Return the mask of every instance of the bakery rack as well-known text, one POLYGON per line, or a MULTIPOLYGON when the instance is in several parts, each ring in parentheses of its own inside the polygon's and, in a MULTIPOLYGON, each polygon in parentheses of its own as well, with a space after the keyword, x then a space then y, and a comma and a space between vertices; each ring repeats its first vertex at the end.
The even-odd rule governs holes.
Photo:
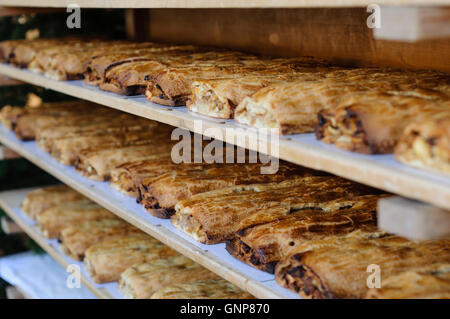
MULTIPOLYGON (((397 162, 392 155, 363 155, 344 151, 316 140, 313 134, 296 134, 298 135, 279 136, 279 156, 275 153, 270 154, 284 160, 308 167, 324 171, 401 195, 433 204, 450 210, 450 178, 409 167, 397 162)), ((123 96, 100 90, 96 87, 86 85, 81 81, 56 81, 26 70, 21 70, 8 65, 0 64, 0 73, 19 80, 107 106, 126 112, 212 137, 219 137, 203 130, 210 128, 216 128, 220 130, 223 140, 231 144, 257 150, 247 139, 237 138, 244 136, 249 138, 258 132, 254 129, 240 125, 232 120, 218 120, 189 112, 186 107, 168 107, 149 102, 145 97, 135 97, 123 96), (233 134, 226 134, 227 128, 235 129, 227 131, 233 134)), ((271 143, 272 136, 257 134, 258 140, 258 145, 269 143, 273 146, 268 148, 274 152, 276 145, 271 143)))
MULTIPOLYGON (((259 298, 299 298, 297 294, 277 285, 273 275, 263 272, 234 259, 225 249, 225 244, 209 245, 200 244, 172 226, 170 220, 160 219, 152 216, 140 205, 136 203, 135 198, 123 194, 111 188, 108 182, 96 182, 79 175, 74 168, 60 164, 47 153, 38 148, 34 141, 24 142, 17 139, 14 134, 0 127, 0 141, 52 175, 79 192, 155 238, 245 290, 259 298)), ((14 192, 8 192, 0 197, 0 205, 6 201, 11 201, 18 197, 24 199, 25 191, 15 197, 14 192), (8 195, 13 198, 8 199, 8 195)), ((17 207, 21 201, 16 200, 13 207, 17 207)))
POLYGON ((94 283, 84 271, 83 262, 75 261, 68 257, 60 250, 59 245, 56 239, 49 240, 41 235, 34 221, 29 218, 20 210, 20 206, 27 193, 37 188, 29 188, 23 189, 0 192, 0 206, 17 225, 29 236, 60 264, 66 269, 68 265, 75 264, 79 266, 82 271, 81 276, 81 283, 90 290, 98 297, 104 299, 109 299, 122 298, 116 283, 98 284, 94 283))
MULTIPOLYGON (((388 15, 383 28, 373 31, 360 26, 359 18, 367 16, 366 7, 373 1, 357 0, 340 1, 332 0, 259 0, 254 1, 220 0, 202 0, 184 1, 176 0, 130 1, 108 0, 81 0, 76 3, 83 8, 126 8, 127 26, 129 37, 138 40, 154 40, 200 44, 210 41, 212 45, 226 46, 235 49, 251 49, 259 53, 287 56, 298 54, 301 47, 303 54, 329 58, 328 48, 333 47, 332 61, 361 65, 374 64, 450 71, 448 60, 450 53, 450 0, 381 0, 377 2, 388 15), (212 28, 204 28, 202 23, 212 24, 212 28), (343 34, 356 41, 345 41, 343 34), (138 12, 137 8, 151 9, 138 12), (359 52, 358 57, 348 52, 359 52), (170 24, 166 21, 177 21, 170 24)), ((450 205, 450 178, 434 173, 408 167, 394 160, 393 155, 363 155, 344 151, 317 141, 312 133, 278 137, 279 153, 272 146, 270 155, 304 166, 321 170, 422 202, 407 201, 408 212, 404 211, 403 220, 416 215, 416 228, 406 228, 396 221, 396 232, 406 235, 417 232, 430 207, 437 213, 436 224, 448 225, 450 205)), ((73 168, 62 165, 38 148, 34 142, 20 142, 12 133, 0 128, 0 142, 26 158, 78 191, 144 231, 254 295, 261 298, 299 298, 296 294, 277 286, 272 276, 239 262, 226 253, 223 244, 208 246, 196 242, 174 228, 169 221, 152 217, 131 198, 114 190, 105 182, 95 182, 78 175, 73 168)), ((170 107, 154 104, 142 97, 126 97, 103 91, 79 81, 59 82, 28 71, 0 64, 0 75, 53 90, 187 130, 223 140, 228 143, 256 150, 248 141, 236 138, 255 136, 256 130, 238 124, 232 120, 219 120, 191 113, 184 107, 170 107), (221 137, 203 131, 209 128, 217 128, 221 133, 221 137), (236 129, 231 134, 225 135, 226 128, 236 129)), ((55 8, 64 8, 73 1, 45 0, 37 2, 30 0, 0 0, 0 6, 55 8)), ((17 212, 18 202, 8 201, 3 192, 0 196, 0 204, 10 207, 9 212, 17 212)), ((391 210, 406 204, 396 197, 384 206, 391 210)), ((272 143, 269 136, 258 135, 258 144, 272 143)), ((10 216, 20 225, 18 217, 10 216)), ((8 192, 12 198, 21 197, 8 192)))

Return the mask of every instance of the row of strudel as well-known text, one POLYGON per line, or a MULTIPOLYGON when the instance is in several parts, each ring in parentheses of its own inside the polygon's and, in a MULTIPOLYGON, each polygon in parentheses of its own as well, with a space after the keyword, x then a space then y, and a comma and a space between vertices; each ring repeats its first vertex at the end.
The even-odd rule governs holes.
POLYGON ((110 178, 110 171, 117 166, 128 162, 155 158, 170 154, 173 143, 170 139, 171 127, 166 125, 107 108, 91 103, 79 101, 71 102, 45 103, 38 107, 4 107, 0 113, 1 121, 8 127, 14 130, 17 136, 23 139, 36 139, 38 146, 49 152, 51 156, 66 165, 74 165, 81 174, 96 180, 106 180, 110 178))
POLYGON ((22 204, 22 210, 30 215, 32 209, 37 218, 38 226, 44 236, 51 238, 58 238, 64 251, 72 258, 78 260, 84 260, 85 269, 95 282, 100 283, 119 281, 119 288, 125 297, 145 299, 152 298, 253 298, 250 294, 245 293, 238 288, 222 279, 213 273, 128 224, 106 210, 64 185, 56 185, 29 192, 22 204))
POLYGON ((173 106, 186 104, 191 111, 219 118, 232 118, 241 123, 258 127, 278 129, 283 135, 316 131, 317 138, 347 150, 365 153, 392 153, 398 143, 397 159, 407 164, 446 172, 450 164, 448 159, 449 147, 443 143, 431 146, 415 138, 415 146, 407 142, 411 130, 406 128, 426 121, 436 136, 428 140, 448 140, 448 132, 438 128, 449 118, 450 77, 442 73, 430 71, 404 71, 376 68, 353 68, 333 67, 324 61, 308 57, 290 58, 270 58, 226 50, 220 50, 186 45, 176 46, 147 42, 139 43, 82 38, 67 38, 63 39, 14 40, 0 43, 0 60, 29 68, 53 78, 65 80, 84 77, 86 81, 103 89, 123 94, 145 94, 153 102, 173 106))
POLYGON ((275 270, 276 279, 279 284, 297 292, 302 296, 310 298, 449 298, 450 294, 449 268, 450 264, 450 240, 439 240, 420 242, 409 241, 396 236, 378 232, 369 232, 368 234, 352 233, 346 236, 325 238, 308 242, 295 253, 278 263, 275 270))

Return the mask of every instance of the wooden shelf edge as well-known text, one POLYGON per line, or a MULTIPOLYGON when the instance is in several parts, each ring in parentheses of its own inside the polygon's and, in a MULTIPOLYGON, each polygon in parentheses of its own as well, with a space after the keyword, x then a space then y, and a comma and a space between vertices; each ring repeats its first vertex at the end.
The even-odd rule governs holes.
MULTIPOLYGON (((154 0, 150 1, 142 0, 131 0, 127 1, 115 0, 79 0, 75 2, 83 8, 299 8, 322 7, 326 8, 355 7, 365 7, 374 2, 369 0, 272 0, 252 0, 248 1, 234 0, 195 0, 191 1, 177 0, 154 0)), ((38 2, 31 0, 0 0, 0 6, 25 7, 44 7, 65 8, 69 4, 75 3, 71 0, 42 0, 38 2)), ((379 5, 384 5, 401 6, 405 5, 426 6, 447 5, 450 3, 445 0, 379 0, 375 3, 379 5)))
MULTIPOLYGON (((450 177, 406 166, 396 161, 393 155, 363 155, 344 151, 316 140, 313 134, 298 134, 279 137, 279 152, 274 152, 270 154, 281 159, 300 165, 314 169, 321 170, 406 197, 429 203, 445 209, 450 209, 450 177)), ((187 111, 186 107, 168 107, 151 103, 143 97, 127 97, 99 90, 98 88, 83 84, 82 81, 55 81, 25 70, 18 69, 8 65, 0 64, 0 73, 32 84, 44 87, 82 99, 87 100, 139 116, 158 121, 211 137, 217 137, 212 133, 204 130, 213 128, 218 129, 222 135, 220 139, 228 143, 251 149, 258 150, 258 146, 249 145, 247 137, 253 136, 259 132, 255 129, 238 124, 232 120, 222 120, 210 118, 187 111), (235 129, 231 131, 227 135, 227 129, 235 129), (197 125, 201 120, 201 128, 197 125)), ((257 145, 268 144, 268 137, 264 135, 259 135, 257 145)))
MULTIPOLYGON (((69 264, 61 253, 49 244, 45 238, 35 229, 29 225, 26 221, 14 212, 14 207, 10 203, 12 198, 13 203, 16 198, 36 188, 26 189, 0 192, 0 206, 16 224, 60 264, 66 269, 69 264)), ((101 288, 97 288, 89 279, 84 276, 81 276, 81 282, 98 297, 104 299, 110 299, 113 297, 108 292, 101 288)))
POLYGON ((274 285, 274 276, 253 268, 235 259, 225 251, 224 244, 214 245, 202 245, 174 228, 168 220, 159 219, 150 215, 141 205, 137 204, 134 198, 122 194, 111 188, 107 182, 96 182, 79 175, 72 167, 65 166, 57 162, 46 153, 38 148, 35 142, 20 142, 10 132, 5 133, 4 128, 0 128, 0 141, 22 155, 29 160, 61 181, 133 225, 210 270, 258 298, 299 298, 297 294, 278 286, 268 289, 268 284, 274 285))

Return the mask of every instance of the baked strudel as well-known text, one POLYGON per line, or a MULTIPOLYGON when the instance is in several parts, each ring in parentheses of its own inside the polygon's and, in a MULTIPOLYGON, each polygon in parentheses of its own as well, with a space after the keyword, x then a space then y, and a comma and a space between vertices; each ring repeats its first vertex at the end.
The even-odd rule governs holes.
POLYGON ((74 260, 84 260, 85 252, 88 248, 96 243, 106 240, 127 235, 142 234, 142 232, 138 229, 119 218, 86 221, 77 225, 73 225, 65 228, 61 231, 60 241, 61 241, 63 251, 74 260))
POLYGON ((55 238, 59 237, 62 230, 70 226, 77 225, 82 222, 91 220, 114 219, 115 215, 97 204, 92 202, 74 202, 70 203, 67 203, 49 208, 37 216, 37 224, 42 234, 48 238, 55 238))
POLYGON ((349 233, 359 228, 376 225, 376 214, 377 202, 381 195, 366 195, 352 197, 352 204, 349 199, 347 207, 332 211, 308 210, 294 212, 275 221, 253 226, 236 233, 233 239, 227 241, 226 249, 234 257, 256 268, 272 273, 276 264, 279 260, 288 256, 300 246, 307 245, 308 241, 349 233))
POLYGON ((98 85, 101 89, 125 95, 135 95, 144 94, 149 78, 163 70, 170 65, 181 65, 193 59, 192 55, 193 51, 189 50, 170 50, 166 52, 149 53, 130 58, 129 56, 125 55, 124 59, 116 61, 106 67, 98 85))
POLYGON ((399 142, 396 146, 395 151, 395 155, 396 159, 408 165, 424 169, 432 170, 443 173, 450 174, 450 102, 449 105, 449 110, 425 119, 422 121, 414 121, 406 127, 399 142))
POLYGON ((36 141, 39 147, 47 151, 50 151, 55 140, 66 138, 76 137, 82 135, 97 135, 112 134, 122 132, 143 130, 144 128, 151 129, 157 126, 156 122, 150 121, 143 118, 136 118, 127 114, 104 114, 96 116, 94 115, 86 116, 88 115, 61 118, 53 123, 40 126, 36 128, 36 141))
MULTIPOLYGON (((431 100, 448 98, 450 85, 440 84, 441 82, 448 83, 448 77, 436 72, 404 72, 374 68, 340 69, 328 68, 312 74, 300 73, 297 80, 286 83, 274 84, 260 90, 250 97, 245 98, 238 106, 235 111, 235 120, 241 123, 264 128, 277 128, 283 134, 290 134, 312 132, 318 123, 316 114, 322 109, 326 110, 344 104, 358 103, 368 98, 368 94, 372 96, 377 95, 373 100, 383 100, 380 104, 389 104, 389 108, 395 110, 397 102, 401 97, 431 100)), ((412 99, 409 104, 416 104, 412 99)), ((372 109, 379 109, 378 105, 372 109)))
POLYGON ((445 101, 441 92, 428 90, 418 97, 420 90, 409 92, 392 92, 367 94, 349 97, 348 101, 342 103, 338 106, 319 112, 318 119, 319 123, 316 130, 316 137, 326 143, 334 143, 337 147, 351 151, 370 154, 385 153, 392 153, 406 126, 413 121, 420 122, 438 113, 447 112, 450 104, 450 100, 445 101))
POLYGON ((125 41, 113 41, 99 42, 87 42, 76 45, 78 46, 71 45, 54 47, 39 51, 28 67, 38 73, 42 73, 51 78, 58 80, 67 80, 82 79, 89 63, 93 58, 106 53, 123 51, 149 49, 154 46, 161 46, 149 42, 137 43, 133 43, 125 41))
POLYGON ((189 199, 178 202, 175 207, 176 212, 171 218, 172 224, 201 243, 210 244, 218 243, 232 238, 235 233, 249 227, 273 221, 304 210, 310 210, 333 211, 354 205, 356 195, 377 194, 377 191, 356 183, 337 177, 312 176, 312 177, 295 178, 279 183, 259 184, 236 186, 194 195, 189 199))
POLYGON ((373 288, 369 289, 366 298, 381 299, 450 299, 450 264, 446 263, 443 264, 439 263, 412 270, 408 270, 397 275, 390 276, 383 280, 380 288, 373 288))
POLYGON ((333 237, 328 240, 328 244, 324 243, 315 247, 296 253, 277 264, 275 274, 277 282, 282 286, 298 292, 302 297, 309 298, 364 298, 368 291, 368 280, 371 273, 369 266, 378 266, 381 272, 381 288, 388 278, 409 271, 432 265, 450 262, 450 240, 442 240, 415 242, 392 235, 385 234, 380 236, 371 236, 364 238, 347 238, 336 241, 333 237))
POLYGON ((176 283, 184 284, 185 283, 192 283, 202 280, 219 279, 217 275, 182 255, 177 255, 165 259, 155 260, 150 263, 137 264, 125 270, 121 275, 119 283, 119 290, 127 299, 148 299, 156 292, 161 289, 176 283))
POLYGON ((26 108, 22 114, 18 116, 16 122, 12 124, 15 134, 20 138, 24 140, 33 140, 36 136, 36 129, 49 124, 58 122, 60 118, 67 117, 91 114, 93 116, 107 112, 106 109, 95 104, 86 102, 77 102, 52 103, 52 106, 33 108, 26 108))
POLYGON ((135 234, 133 235, 117 236, 113 239, 108 239, 93 245, 86 251, 86 255, 84 261, 85 269, 92 279, 97 283, 104 283, 114 281, 119 281, 121 273, 133 265, 144 263, 150 263, 157 260, 180 254, 150 236, 146 234, 135 234))
POLYGON ((212 280, 204 280, 191 283, 179 284, 172 285, 165 287, 154 293, 151 297, 151 299, 255 299, 252 295, 248 294, 229 282, 223 279, 216 279, 212 280))
POLYGON ((67 37, 68 38, 52 39, 46 39, 24 40, 16 44, 9 56, 9 62, 14 65, 23 68, 27 67, 33 60, 38 52, 43 49, 47 48, 54 45, 73 44, 81 42, 81 38, 67 37))
POLYGON ((89 148, 80 152, 75 162, 75 169, 81 174, 91 179, 104 181, 110 179, 111 170, 125 163, 134 162, 150 159, 156 159, 162 156, 166 156, 170 153, 172 146, 169 142, 165 144, 159 141, 141 145, 135 145, 119 147, 105 148, 100 147, 96 148, 89 148))
MULTIPOLYGON (((22 116, 27 115, 43 115, 47 113, 58 115, 58 112, 64 111, 68 108, 72 108, 73 102, 61 102, 59 103, 44 103, 37 107, 32 107, 10 106, 6 106, 1 109, 0 113, 0 117, 2 124, 9 129, 13 130, 17 124, 18 119, 22 116)), ((82 101, 81 104, 85 104, 82 101)))
POLYGON ((170 136, 164 132, 159 133, 152 129, 146 129, 126 131, 126 127, 121 129, 125 132, 111 132, 107 133, 101 132, 97 134, 80 134, 80 136, 75 137, 63 138, 54 140, 50 150, 50 155, 65 165, 73 165, 82 150, 90 148, 94 148, 98 146, 103 148, 108 147, 112 149, 126 146, 147 144, 159 138, 164 139, 170 136))
MULTIPOLYGON (((252 80, 240 80, 243 85, 239 85, 239 79, 249 76, 254 76, 265 77, 267 81, 271 75, 275 82, 275 78, 287 80, 290 76, 302 69, 306 72, 314 72, 313 66, 321 65, 321 61, 316 61, 309 57, 304 57, 293 59, 271 59, 230 51, 207 53, 202 56, 198 55, 192 63, 177 67, 170 67, 150 78, 146 93, 147 98, 153 102, 171 106, 184 105, 193 91, 192 85, 195 80, 208 81, 221 78, 227 78, 228 82, 236 78, 236 86, 234 91, 237 95, 236 98, 245 94, 244 90, 251 88, 245 84, 252 80)), ((258 82, 258 86, 265 83, 258 82)))
POLYGON ((20 44, 25 42, 27 40, 23 39, 19 39, 15 40, 9 40, 1 41, 0 44, 0 61, 1 63, 10 62, 15 47, 20 44))
POLYGON ((175 212, 174 207, 178 201, 188 199, 196 194, 232 186, 259 183, 279 182, 293 177, 317 175, 322 173, 284 162, 281 162, 277 172, 273 174, 261 174, 261 168, 267 164, 244 164, 240 163, 230 164, 203 164, 203 169, 191 169, 189 165, 184 168, 174 169, 166 174, 142 180, 139 186, 139 196, 138 201, 151 213, 155 216, 161 218, 168 218, 175 212))
MULTIPOLYGON (((169 172, 182 166, 188 165, 190 169, 203 169, 204 165, 195 163, 189 164, 178 164, 173 162, 171 157, 168 153, 167 156, 163 156, 156 158, 144 161, 126 163, 117 167, 111 171, 111 178, 110 183, 111 187, 124 193, 130 196, 137 197, 139 196, 138 186, 145 180, 149 180, 169 172)), ((137 202, 141 202, 140 198, 137 202)))
POLYGON ((68 203, 75 202, 79 202, 86 203, 90 201, 82 195, 65 185, 61 184, 62 185, 51 186, 34 190, 28 193, 23 201, 21 205, 21 210, 32 219, 36 219, 41 213, 50 208, 56 206, 68 203))
POLYGON ((118 52, 100 54, 92 57, 90 61, 86 65, 86 71, 84 75, 84 81, 91 85, 98 85, 103 82, 105 82, 105 72, 119 65, 132 62, 141 61, 149 61, 154 57, 171 55, 181 55, 198 50, 195 46, 190 45, 174 46, 159 45, 159 47, 153 45, 152 48, 141 48, 121 50, 118 52))

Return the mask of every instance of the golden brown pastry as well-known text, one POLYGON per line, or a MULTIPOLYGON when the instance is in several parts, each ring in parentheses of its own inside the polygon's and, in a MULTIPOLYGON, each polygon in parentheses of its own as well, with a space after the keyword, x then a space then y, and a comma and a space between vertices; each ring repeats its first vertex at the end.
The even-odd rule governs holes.
POLYGON ((61 231, 67 227, 80 224, 84 221, 106 219, 114 219, 115 215, 97 204, 92 202, 73 202, 71 203, 67 203, 52 207, 42 212, 37 218, 38 227, 43 235, 48 238, 56 238, 60 236, 61 231))
POLYGON ((62 138, 76 137, 82 135, 97 135, 111 133, 122 132, 134 130, 141 130, 144 128, 152 128, 157 126, 157 123, 143 118, 133 116, 129 114, 116 112, 110 112, 112 113, 69 116, 52 119, 51 123, 43 123, 36 127, 36 139, 37 145, 46 151, 50 151, 52 147, 54 140, 62 138))
MULTIPOLYGON (((132 95, 143 94, 147 86, 147 82, 156 76, 160 72, 169 67, 181 66, 188 65, 194 62, 217 58, 219 56, 226 55, 226 53, 214 51, 207 52, 203 49, 187 46, 189 47, 173 48, 159 52, 144 52, 132 57, 125 55, 117 61, 104 69, 102 80, 99 85, 101 89, 114 92, 120 94, 132 95)), ((106 61, 110 61, 108 58, 106 61)))
POLYGON ((86 250, 91 246, 99 242, 109 239, 136 234, 142 234, 142 232, 138 229, 124 221, 118 218, 109 218, 107 219, 86 221, 81 223, 64 228, 61 232, 60 240, 62 245, 62 249, 67 255, 76 260, 83 260, 86 250))
POLYGON ((236 186, 194 195, 190 199, 179 201, 175 207, 176 212, 171 218, 172 224, 201 243, 212 244, 224 241, 231 238, 237 232, 254 225, 270 222, 302 210, 309 209, 328 211, 332 211, 353 205, 355 196, 370 194, 376 194, 376 191, 367 187, 341 178, 328 176, 311 176, 309 177, 297 178, 278 183, 259 184, 236 186))
POLYGON ((107 71, 112 69, 119 65, 129 63, 140 61, 148 61, 154 58, 170 55, 181 55, 198 50, 195 46, 189 45, 174 46, 161 44, 152 43, 150 48, 144 44, 144 46, 130 49, 129 48, 113 52, 105 53, 93 56, 86 66, 86 71, 84 75, 84 81, 91 85, 98 85, 107 82, 105 78, 106 72, 107 71))
POLYGON ((229 282, 223 279, 215 279, 213 280, 206 280, 183 284, 176 284, 163 288, 156 292, 151 297, 151 299, 255 299, 252 295, 248 294, 229 282))
POLYGON ((382 287, 369 289, 366 298, 381 299, 450 299, 450 264, 446 263, 442 264, 438 263, 412 270, 408 270, 399 274, 388 277, 382 281, 382 287))
POLYGON ((27 40, 21 39, 17 39, 15 40, 9 40, 1 41, 0 44, 0 62, 5 63, 5 62, 9 62, 12 57, 13 51, 16 46, 21 43, 23 43, 27 40))
MULTIPOLYGON (((168 153, 167 155, 148 160, 126 163, 119 166, 111 170, 111 178, 110 183, 111 187, 133 197, 138 197, 139 195, 138 187, 144 179, 149 179, 157 177, 181 166, 188 165, 192 169, 201 169, 203 168, 202 164, 198 164, 194 163, 190 164, 178 164, 173 162, 171 157, 168 153)), ((138 198, 138 202, 142 201, 138 198)))
POLYGON ((88 42, 78 43, 76 45, 58 46, 45 49, 38 52, 28 68, 32 68, 50 78, 58 80, 68 80, 81 79, 86 71, 89 63, 94 57, 111 52, 120 52, 129 50, 148 49, 157 44, 148 42, 138 43, 133 43, 126 41, 86 41, 88 42))
POLYGON ((416 90, 411 92, 380 93, 366 94, 355 96, 350 96, 347 101, 343 102, 338 106, 319 112, 319 124, 316 131, 317 138, 326 143, 332 143, 341 148, 351 151, 362 153, 392 153, 406 126, 413 121, 422 121, 435 114, 448 111, 450 100, 446 100, 441 92, 426 90, 416 90), (423 96, 418 96, 420 92, 423 96))
POLYGON ((99 42, 85 39, 80 41, 74 41, 66 43, 57 43, 44 48, 39 48, 28 65, 28 69, 33 72, 38 73, 55 80, 75 80, 81 78, 81 75, 76 69, 67 53, 71 53, 78 56, 87 51, 88 52, 93 50, 97 47, 103 46, 99 42))
POLYGON ((324 73, 333 69, 329 67, 325 69, 327 64, 323 61, 306 57, 291 59, 260 59, 260 65, 255 65, 252 69, 248 67, 244 67, 240 69, 230 69, 232 74, 219 78, 196 79, 191 86, 191 96, 187 103, 189 110, 209 116, 228 119, 233 117, 235 109, 245 98, 251 96, 261 89, 270 85, 278 83, 282 83, 302 80, 307 81, 324 77, 324 73))
POLYGON ((192 91, 189 100, 185 103, 190 111, 217 118, 229 119, 234 117, 234 111, 237 105, 243 101, 247 97, 251 96, 259 90, 269 85, 274 83, 286 81, 285 77, 279 75, 275 76, 252 75, 246 76, 242 75, 237 78, 205 79, 196 79, 191 86, 192 91))
POLYGON ((43 106, 35 108, 26 108, 24 112, 14 119, 15 121, 10 124, 18 138, 25 140, 31 140, 35 139, 36 133, 36 129, 43 126, 58 122, 60 118, 68 116, 76 116, 90 114, 93 116, 105 112, 109 112, 108 108, 101 107, 93 103, 82 101, 73 101, 69 102, 49 103, 49 106, 43 106))
POLYGON ((443 173, 450 174, 450 108, 449 110, 435 115, 422 121, 420 120, 411 122, 405 129, 400 140, 395 149, 395 155, 396 159, 408 165, 424 169, 432 170, 443 173))
POLYGON ((24 115, 32 115, 30 114, 41 115, 51 112, 55 113, 57 111, 63 111, 68 107, 65 105, 73 105, 70 103, 66 104, 67 103, 44 103, 38 107, 33 107, 11 106, 7 105, 2 108, 0 112, 0 117, 2 125, 11 130, 14 130, 15 127, 19 118, 24 115))
MULTIPOLYGON (((206 81, 225 78, 237 80, 235 89, 230 92, 215 92, 219 94, 232 95, 237 98, 230 97, 234 101, 228 101, 232 104, 241 96, 250 89, 246 83, 252 80, 242 80, 243 77, 265 77, 267 82, 272 75, 272 80, 276 81, 275 78, 287 80, 290 76, 302 69, 306 72, 314 72, 313 66, 321 65, 321 61, 316 61, 309 57, 303 57, 292 59, 272 59, 231 51, 210 52, 200 53, 195 55, 193 61, 188 62, 184 65, 174 66, 172 63, 171 66, 151 77, 146 92, 147 98, 153 102, 171 106, 184 105, 193 91, 192 85, 195 80, 206 81), (241 82, 237 81, 241 78, 241 82)), ((212 98, 216 101, 206 102, 214 105, 218 99, 212 98)), ((264 81, 257 84, 258 85, 264 85, 264 81)), ((226 88, 228 85, 222 85, 221 88, 226 88)))
POLYGON ((155 260, 149 263, 137 264, 125 270, 121 275, 119 283, 119 290, 127 299, 149 299, 156 291, 176 283, 184 284, 185 283, 190 283, 202 280, 219 279, 217 275, 182 255, 176 255, 165 259, 155 260))
MULTIPOLYGON (((210 65, 205 65, 207 61, 200 60, 200 63, 196 63, 197 61, 185 66, 168 68, 156 73, 152 78, 147 87, 145 94, 150 101, 164 105, 173 106, 185 105, 192 91, 191 86, 195 80, 208 79, 213 79, 225 77, 237 78, 241 75, 253 71, 255 67, 247 66, 236 58, 233 55, 229 61, 218 61, 210 62, 210 65)), ((262 62, 254 61, 261 69, 263 66, 262 62)))
POLYGON ((16 106, 6 105, 1 108, 0 113, 0 118, 1 124, 10 130, 13 130, 13 123, 17 122, 18 117, 22 115, 24 113, 25 109, 24 107, 16 106))
POLYGON ((184 168, 174 169, 170 172, 155 178, 143 179, 140 184, 139 189, 139 200, 144 207, 153 215, 160 218, 168 218, 175 212, 174 207, 177 202, 187 199, 196 194, 232 186, 259 183, 279 182, 294 177, 315 175, 319 175, 322 173, 284 162, 280 162, 278 170, 275 174, 261 174, 261 168, 268 165, 259 163, 251 164, 233 163, 235 164, 204 164, 202 170, 198 167, 193 169, 189 166, 184 166, 184 168))
POLYGON ((159 131, 150 127, 148 128, 141 126, 141 130, 139 127, 130 127, 129 132, 127 127, 123 127, 114 132, 114 131, 107 133, 103 132, 99 132, 91 134, 87 133, 83 133, 73 137, 61 138, 54 140, 50 150, 50 155, 65 165, 73 165, 77 159, 77 157, 83 150, 98 147, 104 148, 108 147, 112 149, 126 146, 137 145, 141 145, 151 143, 160 138, 162 140, 170 138, 168 132, 159 131))
POLYGON ((120 55, 114 58, 115 62, 111 63, 112 59, 106 58, 104 62, 110 63, 109 65, 101 63, 98 72, 102 72, 101 80, 98 85, 101 89, 125 95, 134 95, 143 94, 147 85, 148 80, 154 75, 163 70, 170 65, 181 65, 193 60, 196 56, 192 54, 198 50, 189 46, 185 48, 167 48, 167 50, 159 51, 155 52, 151 51, 142 52, 130 55, 128 54, 120 55))
POLYGON ((296 253, 277 264, 275 274, 277 282, 281 285, 297 292, 303 297, 308 298, 362 298, 366 296, 368 289, 367 281, 372 273, 367 271, 369 265, 379 265, 381 273, 381 287, 383 287, 384 280, 408 271, 422 268, 430 265, 450 262, 450 240, 441 240, 418 242, 409 241, 393 235, 384 234, 380 236, 371 236, 364 238, 347 238, 337 241, 332 238, 328 239, 329 243, 318 246, 296 253))
POLYGON ((23 68, 28 67, 35 57, 38 52, 43 49, 53 46, 75 43, 79 43, 83 40, 81 38, 71 37, 64 37, 66 38, 42 39, 26 40, 22 40, 18 42, 14 45, 13 49, 9 56, 9 62, 14 65, 23 68))
POLYGON ((156 260, 178 255, 178 253, 150 236, 146 234, 136 234, 132 235, 119 236, 113 239, 104 240, 94 245, 87 249, 84 261, 85 269, 92 279, 97 283, 102 283, 114 281, 118 281, 122 272, 134 265, 144 263, 150 263, 156 260))
POLYGON ((109 147, 88 148, 79 153, 75 162, 75 169, 81 174, 91 179, 98 180, 109 180, 110 176, 111 170, 125 163, 150 159, 156 159, 162 156, 166 156, 170 153, 172 145, 169 140, 166 144, 158 141, 141 145, 135 145, 109 148, 109 147))
POLYGON ((273 273, 275 266, 279 260, 288 256, 300 246, 307 245, 308 241, 316 241, 321 238, 325 238, 349 233, 357 229, 376 226, 376 214, 377 202, 381 195, 364 195, 352 197, 348 202, 348 206, 333 211, 311 210, 303 210, 292 213, 272 222, 261 224, 246 228, 235 234, 233 238, 227 241, 226 249, 234 257, 256 268, 273 273))
MULTIPOLYGON (((379 104, 375 107, 372 102, 386 105, 396 111, 398 104, 423 104, 427 101, 438 100, 448 98, 450 92, 449 77, 437 72, 406 72, 373 68, 344 69, 322 68, 320 72, 310 73, 299 73, 297 80, 287 83, 274 84, 260 90, 250 97, 244 99, 237 107, 235 113, 235 118, 238 122, 258 127, 279 129, 281 134, 291 134, 311 132, 318 123, 316 114, 322 109, 326 110, 343 104, 348 105, 365 101, 375 110, 379 110, 379 104)), ((380 112, 380 114, 387 114, 387 112, 380 112)))
POLYGON ((62 185, 49 186, 44 188, 40 188, 30 192, 27 194, 21 205, 21 210, 31 218, 36 219, 41 213, 50 208, 56 206, 73 202, 86 203, 91 202, 87 198, 65 185, 61 184, 62 185))

